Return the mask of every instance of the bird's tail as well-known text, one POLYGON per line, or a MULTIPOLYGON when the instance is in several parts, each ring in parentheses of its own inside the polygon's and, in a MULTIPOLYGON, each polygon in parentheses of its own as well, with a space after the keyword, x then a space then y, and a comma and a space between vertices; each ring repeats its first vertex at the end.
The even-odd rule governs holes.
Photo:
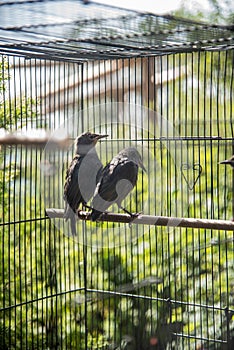
POLYGON ((76 220, 74 212, 73 214, 70 218, 70 223, 72 236, 76 236, 77 235, 76 226, 76 220))
POLYGON ((67 204, 64 212, 64 216, 63 216, 66 222, 69 218, 70 220, 71 232, 73 236, 76 236, 77 235, 76 228, 76 215, 70 206, 67 204))
POLYGON ((100 217, 102 214, 103 213, 97 210, 93 209, 91 213, 91 217, 90 215, 92 221, 97 221, 100 217))

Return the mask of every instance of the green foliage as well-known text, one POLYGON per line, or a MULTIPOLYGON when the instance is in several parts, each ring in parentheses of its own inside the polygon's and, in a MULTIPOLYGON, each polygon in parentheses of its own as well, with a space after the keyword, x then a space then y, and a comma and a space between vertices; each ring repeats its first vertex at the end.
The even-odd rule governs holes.
POLYGON ((28 121, 36 117, 37 114, 36 107, 39 102, 29 97, 15 98, 8 98, 7 93, 7 83, 10 78, 10 68, 8 64, 6 59, 2 58, 4 59, 0 63, 0 128, 3 128, 7 130, 14 130, 19 127, 23 127, 28 121), (18 126, 18 121, 20 123, 18 126))
MULTIPOLYGON (((0 63, 0 94, 2 94, 6 89, 5 84, 8 79, 9 79, 8 68, 9 68, 7 63, 5 59, 4 61, 4 57, 3 59, 0 63)), ((0 101, 2 102, 1 99, 0 101)))
POLYGON ((37 114, 36 108, 38 104, 34 99, 30 98, 25 98, 23 99, 18 99, 14 100, 14 99, 4 101, 4 102, 0 103, 0 128, 3 128, 7 130, 11 130, 17 128, 19 122, 19 127, 21 127, 25 126, 27 121, 27 123, 35 118, 37 114))

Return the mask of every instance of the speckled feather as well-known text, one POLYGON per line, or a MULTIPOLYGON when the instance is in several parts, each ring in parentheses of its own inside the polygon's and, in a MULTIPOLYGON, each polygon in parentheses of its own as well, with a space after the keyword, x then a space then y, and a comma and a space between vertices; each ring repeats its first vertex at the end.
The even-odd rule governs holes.
POLYGON ((102 213, 106 211, 113 203, 117 203, 118 206, 121 207, 121 203, 125 197, 129 194, 136 184, 138 175, 138 169, 139 165, 143 167, 140 156, 136 149, 132 148, 129 148, 122 151, 112 159, 112 161, 105 166, 102 172, 100 180, 95 191, 94 197, 92 203, 93 208, 91 215, 91 219, 94 221, 98 219, 102 213))
POLYGON ((64 193, 65 207, 64 216, 65 220, 70 219, 71 223, 72 235, 76 234, 76 221, 75 214, 81 204, 84 205, 90 200, 94 193, 101 171, 103 167, 100 161, 95 148, 97 141, 101 138, 108 136, 109 135, 100 135, 87 132, 78 137, 75 142, 76 149, 76 153, 67 171, 64 187, 64 193))

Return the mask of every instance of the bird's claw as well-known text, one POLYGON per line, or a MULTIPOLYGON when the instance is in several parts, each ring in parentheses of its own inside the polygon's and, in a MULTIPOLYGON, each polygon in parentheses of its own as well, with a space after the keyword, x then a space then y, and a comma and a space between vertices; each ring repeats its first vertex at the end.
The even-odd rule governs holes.
POLYGON ((83 220, 87 220, 89 216, 89 212, 83 211, 83 209, 78 209, 77 211, 77 215, 79 219, 83 220))
POLYGON ((129 227, 131 227, 133 222, 134 222, 134 220, 138 218, 142 213, 143 212, 138 212, 136 213, 130 213, 130 217, 131 217, 129 224, 129 227))

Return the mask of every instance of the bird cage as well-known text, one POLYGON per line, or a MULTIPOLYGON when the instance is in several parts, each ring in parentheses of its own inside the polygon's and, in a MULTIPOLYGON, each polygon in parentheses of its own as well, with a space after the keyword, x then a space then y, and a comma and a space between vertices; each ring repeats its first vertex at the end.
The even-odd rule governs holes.
POLYGON ((232 349, 234 336, 234 242, 234 195, 234 173, 231 167, 219 163, 234 154, 233 105, 234 43, 233 26, 208 25, 167 15, 160 16, 95 3, 70 0, 6 1, 0 3, 1 20, 0 31, 0 162, 1 226, 0 331, 0 349, 232 349), (146 174, 139 170, 136 186, 124 200, 124 206, 132 213, 139 213, 133 221, 114 204, 99 222, 89 221, 89 210, 82 210, 76 224, 77 236, 70 235, 69 224, 63 218, 64 207, 63 188, 67 169, 74 155, 73 143, 76 137, 87 131, 110 135, 98 142, 96 149, 102 163, 106 165, 122 148, 135 147, 141 155, 146 174))

